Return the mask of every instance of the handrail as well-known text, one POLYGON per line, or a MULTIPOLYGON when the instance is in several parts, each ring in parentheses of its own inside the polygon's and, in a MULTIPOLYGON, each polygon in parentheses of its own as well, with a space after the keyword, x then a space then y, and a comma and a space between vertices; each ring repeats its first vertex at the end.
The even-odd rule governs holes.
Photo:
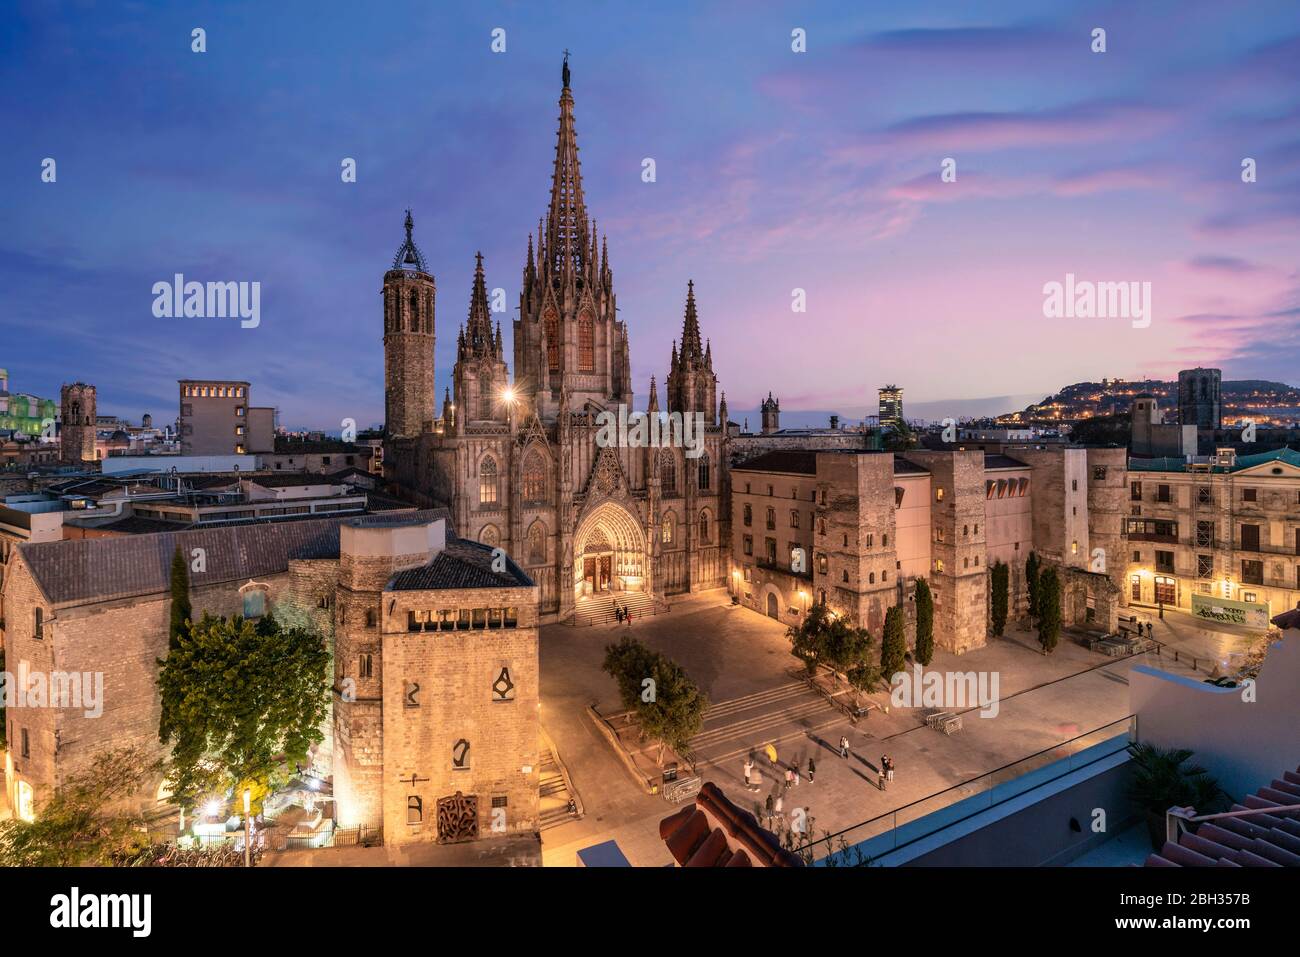
MULTIPOLYGON (((830 848, 833 840, 851 832, 891 817, 897 818, 898 814, 955 791, 966 788, 978 782, 1050 753, 1068 745, 1124 722, 1129 724, 1131 734, 1136 715, 1131 714, 1120 719, 1098 727, 1002 766, 927 796, 825 836, 803 846, 810 849, 824 843, 830 848)), ((934 830, 940 830, 957 822, 948 822, 934 830)), ((952 801, 942 807, 950 807, 958 801, 952 801)), ((896 822, 891 830, 897 831, 899 826, 896 822)), ((978 793, 988 793, 988 789, 978 793)), ((934 811, 942 810, 941 806, 934 811)), ((976 796, 972 794, 966 797, 976 796)))

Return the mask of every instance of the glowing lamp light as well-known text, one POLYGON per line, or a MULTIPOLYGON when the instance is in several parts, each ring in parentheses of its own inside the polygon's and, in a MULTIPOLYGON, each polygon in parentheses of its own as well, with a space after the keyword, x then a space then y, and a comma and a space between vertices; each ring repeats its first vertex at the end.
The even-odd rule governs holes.
POLYGON ((204 806, 204 813, 206 817, 214 818, 218 816, 222 809, 222 805, 220 801, 213 799, 207 802, 204 806))

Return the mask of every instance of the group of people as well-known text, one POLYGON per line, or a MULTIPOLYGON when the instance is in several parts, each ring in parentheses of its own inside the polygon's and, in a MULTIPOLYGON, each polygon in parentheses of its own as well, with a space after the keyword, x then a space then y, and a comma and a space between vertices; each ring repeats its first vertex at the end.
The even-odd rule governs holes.
MULTIPOLYGON (((888 782, 892 782, 894 778, 895 762, 889 755, 882 754, 878 772, 878 785, 881 790, 885 790, 888 782)), ((850 753, 850 744, 847 736, 842 735, 839 742, 839 751, 841 758, 847 760, 850 753)))
MULTIPOLYGON (((783 792, 801 784, 802 778, 799 762, 793 762, 785 767, 783 792)), ((754 790, 758 784, 754 776, 754 770, 755 766, 753 756, 751 755, 746 757, 743 767, 744 781, 747 789, 754 790)), ((815 758, 809 756, 807 763, 806 775, 809 784, 814 783, 816 770, 815 758)))
POLYGON ((614 607, 617 623, 621 624, 625 623, 630 626, 632 618, 632 612, 630 608, 625 606, 618 606, 616 603, 614 607))

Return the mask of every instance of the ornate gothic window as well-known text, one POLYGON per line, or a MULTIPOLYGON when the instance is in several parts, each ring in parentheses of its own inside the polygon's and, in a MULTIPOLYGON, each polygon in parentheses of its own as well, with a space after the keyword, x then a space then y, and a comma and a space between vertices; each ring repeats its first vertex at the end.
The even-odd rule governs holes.
POLYGON ((557 318, 553 311, 548 310, 544 317, 544 328, 547 340, 548 369, 552 372, 558 372, 560 368, 559 333, 557 318))
POLYGON ((546 557, 545 527, 540 521, 536 521, 530 527, 528 533, 528 562, 533 565, 545 563, 546 557))
POLYGON ((578 324, 579 346, 579 369, 583 372, 594 372, 594 323, 588 313, 584 313, 580 316, 578 324))
POLYGON ((481 463, 479 473, 479 499, 481 505, 495 505, 498 501, 498 478, 497 465, 494 458, 487 456, 481 463))
POLYGON ((537 504, 546 502, 546 472, 543 456, 535 450, 528 454, 525 460, 522 473, 522 501, 527 504, 537 504))
POLYGON ((674 520, 673 513, 669 512, 664 514, 662 521, 662 531, 661 535, 663 544, 668 545, 672 544, 674 539, 674 520))
POLYGON ((488 524, 482 529, 479 536, 479 541, 483 544, 494 548, 498 546, 500 541, 500 537, 498 529, 494 525, 488 524))
POLYGON ((700 512, 699 521, 699 535, 701 544, 706 544, 710 542, 710 531, 709 512, 707 510, 700 512))
POLYGON ((710 488, 710 469, 708 457, 704 456, 700 458, 698 465, 698 487, 702 490, 706 490, 710 488))
POLYGON ((665 494, 672 494, 676 492, 677 482, 676 458, 671 450, 665 448, 660 451, 659 458, 661 486, 661 491, 665 494))

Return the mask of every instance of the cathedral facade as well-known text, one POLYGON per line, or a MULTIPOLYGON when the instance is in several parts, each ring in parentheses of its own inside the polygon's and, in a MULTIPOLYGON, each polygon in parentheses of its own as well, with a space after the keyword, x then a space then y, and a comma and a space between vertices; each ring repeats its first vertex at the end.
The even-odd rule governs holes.
POLYGON ((399 493, 421 504, 449 507, 457 534, 504 550, 539 586, 543 621, 569 620, 602 606, 601 598, 640 591, 653 598, 726 585, 729 538, 726 405, 712 368, 711 344, 702 340, 693 284, 687 286, 681 341, 674 343, 662 400, 652 377, 645 406, 635 407, 627 323, 619 318, 607 242, 587 213, 579 162, 569 68, 565 62, 549 209, 527 242, 517 317, 512 323, 514 379, 506 362, 502 325, 492 319, 482 255, 478 255, 466 321, 459 331, 453 378, 436 416, 433 366, 435 281, 414 239, 412 222, 383 284, 386 410, 385 475, 399 493), (661 420, 688 415, 700 426, 697 444, 610 442, 602 421, 639 412, 661 420))

